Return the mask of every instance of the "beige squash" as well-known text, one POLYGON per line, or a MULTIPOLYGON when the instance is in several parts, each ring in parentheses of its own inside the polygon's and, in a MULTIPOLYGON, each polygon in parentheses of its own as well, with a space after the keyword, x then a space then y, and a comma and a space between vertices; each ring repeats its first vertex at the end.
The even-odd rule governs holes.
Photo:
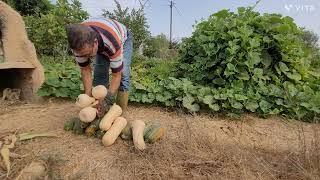
POLYGON ((104 135, 102 139, 102 142, 104 146, 109 146, 113 144, 116 140, 120 134, 123 129, 125 128, 127 124, 127 120, 125 118, 121 117, 117 117, 111 127, 104 135))
POLYGON ((77 98, 76 102, 76 106, 81 107, 79 108, 84 108, 90 106, 96 101, 96 99, 87 95, 88 94, 80 94, 77 98))
POLYGON ((88 122, 92 122, 96 117, 97 113, 97 109, 92 107, 86 107, 82 109, 79 113, 79 117, 81 121, 88 123, 88 122))
POLYGON ((105 98, 107 94, 107 92, 108 92, 106 87, 103 85, 97 85, 99 86, 95 86, 92 90, 92 96, 96 99, 100 99, 98 100, 105 98))
POLYGON ((133 141, 135 148, 139 149, 140 150, 144 150, 146 147, 144 140, 144 133, 145 123, 143 121, 139 120, 135 120, 131 122, 132 129, 133 141))
POLYGON ((99 128, 104 131, 105 131, 109 130, 112 124, 115 120, 116 118, 121 116, 122 112, 122 110, 120 106, 116 104, 112 105, 108 112, 105 115, 102 119, 99 125, 99 128))

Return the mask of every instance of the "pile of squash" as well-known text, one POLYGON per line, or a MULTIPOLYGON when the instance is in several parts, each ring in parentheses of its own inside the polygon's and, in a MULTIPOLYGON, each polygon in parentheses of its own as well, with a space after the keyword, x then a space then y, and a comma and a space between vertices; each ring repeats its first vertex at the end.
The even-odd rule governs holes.
POLYGON ((97 110, 94 106, 98 104, 101 99, 105 98, 108 92, 104 85, 98 85, 92 89, 92 97, 85 94, 80 94, 76 101, 76 106, 80 107, 81 109, 79 113, 79 116, 70 120, 65 122, 64 130, 71 131, 75 134, 84 134, 89 137, 95 137, 101 139, 104 146, 111 146, 116 141, 119 136, 124 140, 133 140, 134 147, 140 150, 144 150, 146 147, 145 142, 150 143, 154 143, 165 135, 165 130, 159 122, 152 122, 146 123, 140 120, 135 120, 129 123, 122 115, 122 110, 120 106, 114 103, 101 119, 97 117, 97 110))

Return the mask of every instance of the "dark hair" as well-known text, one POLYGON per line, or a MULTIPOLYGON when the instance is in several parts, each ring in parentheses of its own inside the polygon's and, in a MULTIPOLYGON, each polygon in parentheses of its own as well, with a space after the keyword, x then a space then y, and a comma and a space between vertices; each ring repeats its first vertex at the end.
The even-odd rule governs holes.
POLYGON ((92 29, 84 25, 78 24, 70 24, 66 26, 67 40, 68 38, 69 47, 74 50, 80 50, 86 44, 93 46, 94 41, 96 37, 96 32, 92 29))

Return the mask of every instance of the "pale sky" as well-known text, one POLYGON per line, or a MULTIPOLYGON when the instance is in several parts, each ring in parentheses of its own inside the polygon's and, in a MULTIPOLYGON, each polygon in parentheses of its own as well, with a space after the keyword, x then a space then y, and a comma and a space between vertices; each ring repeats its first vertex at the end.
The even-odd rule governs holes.
MULTIPOLYGON (((224 9, 229 9, 233 11, 237 9, 237 7, 255 4, 256 0, 174 0, 175 6, 173 9, 173 38, 179 38, 191 35, 195 21, 205 18, 218 11, 224 9)), ((280 13, 286 16, 292 17, 298 25, 314 31, 320 35, 320 0, 262 0, 260 4, 254 9, 262 13, 280 13)), ((163 33, 167 35, 169 34, 170 11, 169 4, 169 0, 151 0, 145 11, 152 35, 163 33)), ((102 14, 102 9, 107 9, 112 10, 115 6, 113 0, 80 0, 83 5, 84 9, 88 11, 91 16, 96 17, 102 14)), ((139 0, 118 0, 123 6, 127 6, 131 8, 139 6, 139 0)))

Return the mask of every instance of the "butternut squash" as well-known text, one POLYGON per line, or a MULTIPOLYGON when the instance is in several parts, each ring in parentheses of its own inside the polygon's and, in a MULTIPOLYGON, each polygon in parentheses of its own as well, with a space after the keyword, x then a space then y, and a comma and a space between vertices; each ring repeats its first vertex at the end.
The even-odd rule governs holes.
POLYGON ((125 140, 132 140, 132 130, 130 122, 129 124, 128 122, 126 126, 122 131, 120 137, 125 140))
POLYGON ((88 94, 81 94, 77 97, 76 102, 76 106, 81 107, 79 108, 84 108, 89 106, 96 101, 96 99, 87 95, 88 94))
POLYGON ((121 117, 117 117, 111 127, 104 135, 102 138, 102 142, 104 146, 109 146, 113 144, 127 124, 127 120, 125 118, 121 117))
POLYGON ((146 130, 144 132, 144 138, 146 142, 152 144, 159 140, 160 139, 165 135, 165 128, 160 125, 162 124, 158 123, 152 123, 154 124, 150 124, 146 130))
POLYGON ((96 117, 97 113, 97 109, 92 107, 86 107, 82 109, 79 113, 79 117, 81 121, 85 122, 89 123, 87 122, 92 122, 96 117))
POLYGON ((145 123, 143 121, 139 120, 135 120, 131 122, 132 129, 133 141, 135 148, 136 148, 140 150, 144 150, 146 148, 143 135, 145 126, 145 123))
MULTIPOLYGON (((147 143, 153 144, 154 143, 162 138, 165 134, 165 129, 159 122, 153 121, 154 122, 150 122, 146 123, 144 130, 143 137, 144 135, 144 141, 147 143)), ((132 140, 133 136, 132 133, 132 129, 130 123, 128 123, 126 127, 122 130, 121 134, 121 138, 125 140, 132 140)))
POLYGON ((92 90, 92 96, 96 99, 100 99, 98 100, 105 98, 107 94, 107 88, 103 85, 97 85, 99 86, 95 86, 92 90))
POLYGON ((116 118, 121 116, 122 112, 122 110, 120 106, 116 104, 112 105, 108 112, 105 115, 102 119, 99 125, 99 127, 101 130, 108 131, 110 128, 112 124, 115 120, 116 118))

